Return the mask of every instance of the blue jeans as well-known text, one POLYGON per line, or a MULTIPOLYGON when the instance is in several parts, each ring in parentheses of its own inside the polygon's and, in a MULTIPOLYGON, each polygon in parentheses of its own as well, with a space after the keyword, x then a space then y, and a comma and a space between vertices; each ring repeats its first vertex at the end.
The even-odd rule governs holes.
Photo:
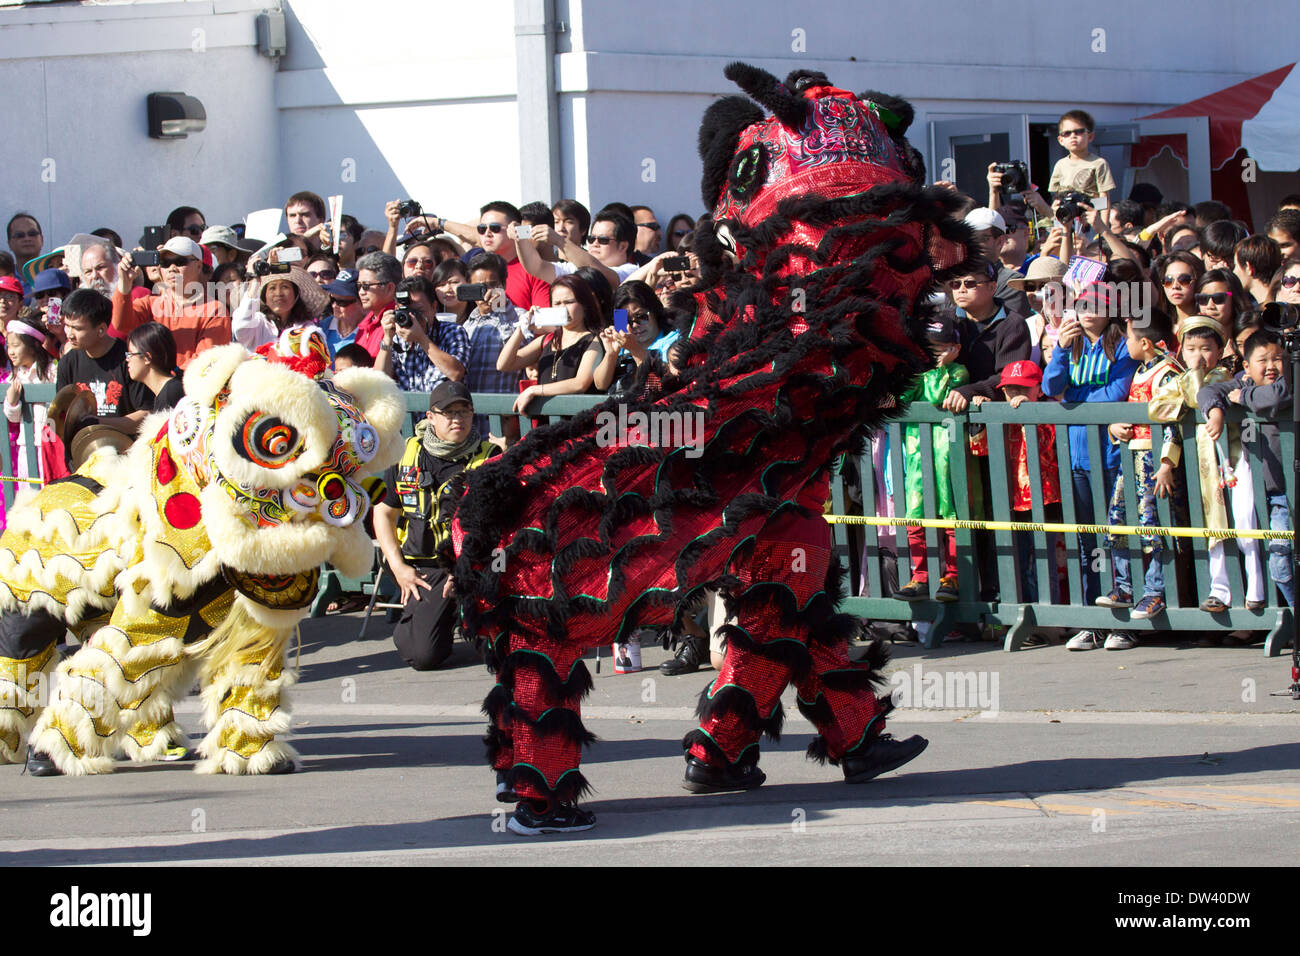
MULTIPOLYGON (((1138 525, 1157 526, 1159 522, 1154 485, 1153 454, 1148 450, 1138 450, 1134 456, 1134 488, 1138 511, 1138 525)), ((1165 587, 1161 556, 1165 549, 1160 536, 1142 536, 1142 541, 1151 558, 1144 576, 1144 596, 1164 597, 1165 587)), ((1112 537, 1107 537, 1114 569, 1114 583, 1117 590, 1133 593, 1127 536, 1112 537)), ((1110 525, 1127 524, 1123 476, 1119 475, 1113 485, 1108 515, 1110 525)))
MULTIPOLYGON (((1083 603, 1087 606, 1093 606, 1100 595, 1100 573, 1091 570, 1094 550, 1097 546, 1095 534, 1079 534, 1079 551, 1083 589, 1083 603)), ((1073 500, 1076 515, 1075 522, 1081 524, 1091 524, 1095 522, 1090 470, 1072 467, 1073 500)), ((1110 502, 1118 468, 1103 467, 1104 487, 1104 501, 1110 502)))
MULTIPOLYGON (((1268 541, 1268 568, 1270 577, 1290 607, 1295 610, 1295 594, 1293 576, 1293 561, 1291 544, 1284 540, 1268 541)), ((1291 530, 1288 502, 1285 495, 1272 495, 1268 497, 1271 529, 1277 531, 1291 530)))

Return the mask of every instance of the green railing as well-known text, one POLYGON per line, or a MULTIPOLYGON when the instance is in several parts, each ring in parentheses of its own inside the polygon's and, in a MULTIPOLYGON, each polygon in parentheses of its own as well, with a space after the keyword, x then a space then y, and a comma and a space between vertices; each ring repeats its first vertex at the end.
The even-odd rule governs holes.
MULTIPOLYGON (((883 595, 881 535, 890 529, 834 524, 834 544, 839 557, 852 571, 852 593, 843 610, 873 620, 930 622, 926 643, 935 647, 957 623, 1006 628, 1004 648, 1015 651, 1037 626, 1144 632, 1266 630, 1265 652, 1274 657, 1290 644, 1290 610, 1280 602, 1268 576, 1267 541, 1260 541, 1267 606, 1258 612, 1246 609, 1235 537, 1224 543, 1234 608, 1217 615, 1199 610, 1199 598, 1209 593, 1208 539, 1190 538, 1195 589, 1190 589, 1175 571, 1174 548, 1165 546, 1159 557, 1164 565, 1168 611, 1152 620, 1131 621, 1128 611, 1084 605, 1077 533, 1065 532, 1069 603, 1050 604, 1050 580, 1057 568, 1046 531, 1029 532, 1040 597, 1035 604, 1020 603, 1015 541, 1010 530, 991 531, 999 599, 980 601, 973 530, 956 529, 959 601, 905 601, 883 595)), ((951 475, 958 520, 980 519, 971 509, 972 460, 966 451, 967 425, 981 424, 989 428, 989 487, 985 490, 993 521, 1026 520, 1023 513, 1013 513, 1003 429, 1007 425, 1056 425, 1056 452, 1063 524, 1107 524, 1107 511, 1101 469, 1094 465, 1092 513, 1079 515, 1074 508, 1067 425, 1088 425, 1090 462, 1101 463, 1105 424, 1146 421, 1142 406, 1128 403, 1067 405, 1045 401, 1012 407, 993 401, 959 415, 916 402, 903 417, 885 425, 896 513, 903 514, 902 426, 911 423, 949 424, 951 475)), ((832 486, 832 512, 837 515, 876 515, 876 478, 870 453, 858 461, 844 463, 858 475, 842 475, 832 486), (845 484, 860 489, 860 498, 850 494, 845 484)), ((1185 476, 1192 527, 1206 526, 1195 453, 1195 416, 1188 414, 1179 422, 1185 448, 1181 468, 1185 476)), ((532 419, 551 421, 578 413, 605 400, 600 396, 574 396, 539 399, 520 423, 521 434, 530 431, 532 419)), ((1246 449, 1250 459, 1258 526, 1267 529, 1270 524, 1260 456, 1264 440, 1260 429, 1247 429, 1246 449)), ((1029 521, 1045 522, 1036 427, 1025 428, 1032 503, 1029 521)), ((919 428, 925 514, 936 514, 931 428, 919 428)), ((501 435, 503 418, 511 416, 515 395, 474 394, 476 412, 489 416, 493 432, 501 435)), ((1132 453, 1121 454, 1128 524, 1138 524, 1132 453)), ((339 592, 360 589, 361 582, 347 580, 328 570, 316 606, 318 612, 339 592)), ((926 529, 928 578, 937 584, 940 576, 939 530, 926 529)), ((1128 536, 1133 588, 1140 595, 1143 567, 1140 537, 1128 536)), ((427 408, 427 394, 405 393, 409 416, 403 427, 407 436, 427 408)), ((893 528, 901 585, 909 565, 905 528, 893 528)), ((1281 423, 1282 461, 1294 461, 1296 436, 1290 423, 1281 423)), ((53 395, 53 385, 26 386, 24 402, 47 402, 53 395)), ((1103 550, 1099 554, 1101 594, 1113 586, 1113 567, 1103 550)), ((1172 526, 1169 499, 1157 499, 1160 525, 1172 526)), ((8 443, 0 441, 5 475, 13 475, 8 443)), ((29 474, 37 474, 35 442, 28 441, 29 474)), ((1287 468, 1287 501, 1296 502, 1293 471, 1287 468)), ((24 408, 23 427, 30 432, 32 421, 30 406, 24 408)), ((1153 425, 1153 445, 1159 449, 1160 424, 1153 425)), ((12 502, 14 484, 6 482, 6 503, 12 502)), ((1243 414, 1232 411, 1228 421, 1243 422, 1243 414)))

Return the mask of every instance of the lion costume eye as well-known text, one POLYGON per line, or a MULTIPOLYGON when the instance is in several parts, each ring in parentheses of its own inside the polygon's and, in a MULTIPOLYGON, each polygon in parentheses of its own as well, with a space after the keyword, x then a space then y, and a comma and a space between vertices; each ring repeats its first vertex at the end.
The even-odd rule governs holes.
POLYGON ((756 144, 736 154, 728 174, 728 180, 731 193, 738 198, 745 199, 763 184, 766 176, 766 152, 762 144, 756 144))
POLYGON ((298 430, 278 417, 259 412, 251 412, 231 439, 235 452, 241 457, 260 467, 271 469, 282 468, 300 455, 303 447, 298 430))

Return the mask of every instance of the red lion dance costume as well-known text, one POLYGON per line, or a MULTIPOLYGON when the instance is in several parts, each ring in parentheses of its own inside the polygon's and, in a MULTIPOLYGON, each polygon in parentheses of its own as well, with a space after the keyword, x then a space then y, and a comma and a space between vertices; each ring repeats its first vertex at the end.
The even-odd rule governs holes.
POLYGON ((924 164, 903 135, 913 115, 910 105, 893 97, 835 89, 822 74, 797 70, 783 83, 762 70, 735 62, 724 73, 774 115, 735 95, 709 107, 699 133, 705 203, 714 209, 712 225, 696 228, 704 283, 677 363, 681 375, 647 380, 638 400, 626 400, 628 421, 636 412, 704 416, 704 449, 655 446, 642 441, 598 442, 596 421, 618 407, 613 401, 563 423, 538 429, 509 452, 470 474, 452 526, 466 632, 483 636, 498 682, 483 705, 491 721, 486 741, 502 799, 521 801, 510 827, 528 833, 587 828, 595 818, 571 805, 589 788, 579 769, 580 748, 594 739, 580 722, 579 701, 593 684, 581 657, 589 648, 623 639, 641 626, 667 623, 708 585, 722 589, 729 615, 726 664, 700 698, 700 727, 686 736, 686 788, 699 792, 748 789, 763 783, 757 742, 763 732, 776 739, 782 723, 781 692, 794 682, 800 710, 819 730, 808 755, 843 767, 847 781, 860 782, 909 761, 926 746, 921 737, 899 742, 882 733, 887 703, 874 695, 886 654, 877 644, 862 662, 849 661, 848 642, 861 622, 835 611, 843 590, 823 512, 835 461, 859 453, 867 430, 898 410, 896 398, 928 361, 921 334, 928 291, 949 272, 972 267, 966 227, 952 217, 959 200, 949 189, 924 186, 924 164), (556 808, 569 808, 569 826, 544 825, 556 808))

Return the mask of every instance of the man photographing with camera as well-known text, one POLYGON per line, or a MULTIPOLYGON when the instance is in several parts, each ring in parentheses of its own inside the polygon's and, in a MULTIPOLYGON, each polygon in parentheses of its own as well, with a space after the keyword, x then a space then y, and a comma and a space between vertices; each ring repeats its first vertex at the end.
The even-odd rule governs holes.
POLYGON ((124 335, 140 325, 154 320, 172 331, 176 344, 178 366, 183 370, 196 354, 212 346, 229 344, 231 340, 231 322, 222 303, 216 299, 207 299, 201 278, 203 255, 201 247, 193 240, 182 235, 170 239, 155 252, 140 251, 124 256, 118 267, 118 281, 112 297, 112 327, 124 335), (162 292, 132 299, 131 294, 142 264, 158 266, 162 273, 162 292))
POLYGON ((382 340, 378 352, 376 367, 393 378, 402 391, 429 392, 443 380, 462 381, 465 377, 469 348, 467 335, 456 322, 440 322, 435 313, 436 292, 427 278, 417 275, 403 279, 397 286, 394 309, 384 312, 381 317, 382 340))
POLYGON ((392 637, 399 654, 411 668, 422 671, 436 668, 450 656, 458 613, 452 590, 449 538, 451 521, 441 517, 442 497, 452 479, 464 471, 477 467, 500 451, 491 443, 481 439, 475 427, 471 393, 463 383, 444 380, 431 392, 427 417, 416 426, 414 438, 409 438, 400 461, 383 475, 386 495, 374 508, 375 537, 400 591, 403 607, 392 637))
POLYGON ((479 223, 475 226, 438 218, 436 227, 482 250, 500 256, 507 264, 506 293, 512 304, 522 310, 550 305, 549 284, 528 273, 519 259, 512 227, 518 226, 523 220, 518 208, 505 201, 492 201, 481 207, 479 223))

